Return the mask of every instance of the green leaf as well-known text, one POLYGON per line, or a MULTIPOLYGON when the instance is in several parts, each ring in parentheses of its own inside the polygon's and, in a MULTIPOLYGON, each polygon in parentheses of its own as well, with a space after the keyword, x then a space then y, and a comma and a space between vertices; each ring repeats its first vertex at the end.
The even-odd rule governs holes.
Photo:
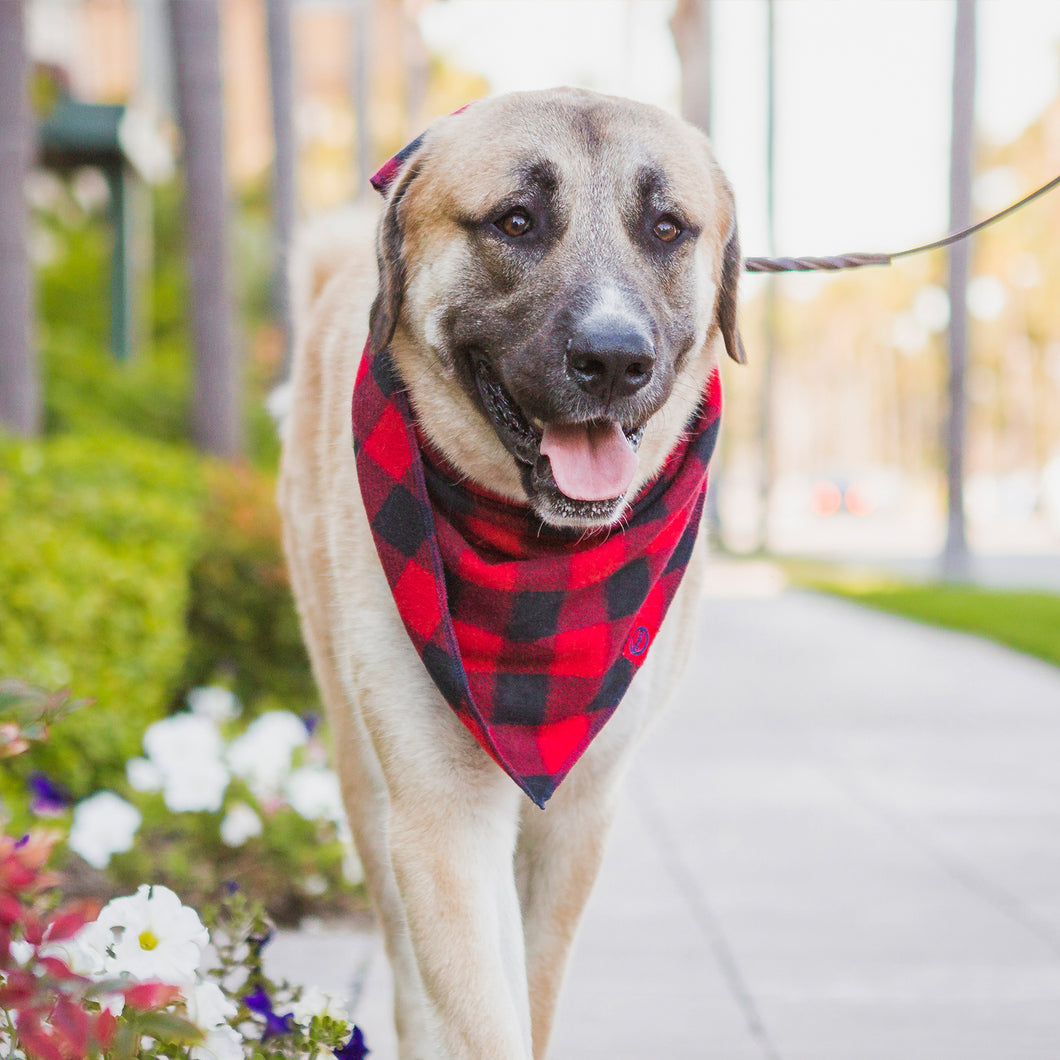
POLYGON ((184 1017, 168 1012, 149 1012, 141 1015, 136 1019, 140 1033, 152 1037, 165 1044, 190 1045, 201 1043, 205 1036, 201 1030, 184 1017))

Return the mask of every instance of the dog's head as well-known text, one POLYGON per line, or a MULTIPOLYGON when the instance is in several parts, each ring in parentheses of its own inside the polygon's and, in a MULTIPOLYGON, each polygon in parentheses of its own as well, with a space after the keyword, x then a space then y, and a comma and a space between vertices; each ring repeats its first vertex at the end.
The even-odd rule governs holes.
POLYGON ((530 503, 541 519, 555 525, 600 525, 615 522, 640 487, 657 473, 696 405, 720 343, 740 363, 745 359, 736 327, 736 287, 741 264, 732 193, 700 131, 654 107, 578 90, 557 90, 488 99, 432 125, 390 186, 379 234, 379 292, 371 312, 371 339, 377 349, 389 344, 420 421, 433 444, 467 477, 497 493, 530 503))

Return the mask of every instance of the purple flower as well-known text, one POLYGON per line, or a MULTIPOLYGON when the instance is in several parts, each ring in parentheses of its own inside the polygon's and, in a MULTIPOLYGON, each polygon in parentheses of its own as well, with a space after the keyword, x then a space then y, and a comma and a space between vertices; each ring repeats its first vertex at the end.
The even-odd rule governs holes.
POLYGON ((264 1042, 275 1036, 292 1032, 294 1028, 294 1021, 293 1012, 281 1016, 274 1012, 272 1004, 265 990, 262 986, 253 994, 244 997, 243 1001, 252 1012, 263 1017, 267 1021, 260 1040, 264 1042))
POLYGON ((354 1025, 350 1040, 346 1046, 332 1051, 339 1060, 362 1060, 371 1051, 365 1046, 363 1034, 359 1027, 354 1025))
POLYGON ((50 779, 43 771, 35 770, 29 776, 28 785, 32 795, 30 810, 35 816, 52 817, 61 814, 72 804, 73 799, 68 789, 63 785, 50 779))
POLYGON ((311 711, 302 714, 301 719, 309 735, 313 736, 321 721, 319 713, 311 711))

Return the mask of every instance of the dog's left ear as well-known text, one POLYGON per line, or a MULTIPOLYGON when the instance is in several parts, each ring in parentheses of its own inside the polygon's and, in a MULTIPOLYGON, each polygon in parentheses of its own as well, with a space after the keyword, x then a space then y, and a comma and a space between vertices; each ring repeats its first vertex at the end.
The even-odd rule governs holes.
POLYGON ((747 360, 746 353, 738 330, 737 319, 737 293, 739 280, 743 264, 736 221, 734 216, 730 233, 726 243, 723 256, 720 288, 717 295, 716 314, 718 323, 728 355, 739 364, 746 364, 747 360))
POLYGON ((369 336, 372 349, 378 351, 386 347, 391 340, 399 318, 404 296, 406 277, 404 257, 404 234, 403 207, 405 196, 421 169, 421 160, 415 157, 423 139, 419 138, 392 160, 372 180, 373 186, 387 197, 377 236, 378 291, 369 313, 369 336))

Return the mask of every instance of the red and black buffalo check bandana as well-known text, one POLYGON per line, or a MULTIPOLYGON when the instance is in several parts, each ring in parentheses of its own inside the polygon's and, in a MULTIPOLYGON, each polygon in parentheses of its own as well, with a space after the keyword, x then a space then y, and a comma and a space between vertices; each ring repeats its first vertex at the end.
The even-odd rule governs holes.
POLYGON ((430 676, 457 715, 484 748, 538 806, 543 805, 612 714, 650 648, 691 555, 706 495, 708 462, 716 441, 721 405, 720 381, 715 369, 689 431, 667 459, 659 475, 640 492, 619 528, 565 531, 541 523, 529 506, 510 502, 465 481, 421 435, 389 353, 365 348, 353 395, 354 444, 360 488, 380 560, 403 623, 430 676))

